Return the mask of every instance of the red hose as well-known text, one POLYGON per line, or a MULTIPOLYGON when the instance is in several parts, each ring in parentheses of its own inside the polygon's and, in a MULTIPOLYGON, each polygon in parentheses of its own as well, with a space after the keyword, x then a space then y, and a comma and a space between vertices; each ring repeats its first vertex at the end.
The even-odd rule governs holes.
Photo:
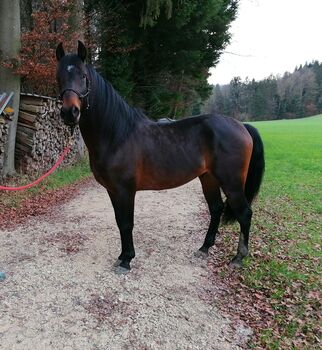
POLYGON ((57 161, 49 171, 44 174, 39 178, 31 183, 23 186, 16 187, 12 187, 0 186, 0 190, 11 191, 15 191, 24 190, 32 187, 38 184, 39 183, 56 170, 56 169, 62 162, 67 153, 70 151, 71 146, 67 146, 63 151, 57 161))

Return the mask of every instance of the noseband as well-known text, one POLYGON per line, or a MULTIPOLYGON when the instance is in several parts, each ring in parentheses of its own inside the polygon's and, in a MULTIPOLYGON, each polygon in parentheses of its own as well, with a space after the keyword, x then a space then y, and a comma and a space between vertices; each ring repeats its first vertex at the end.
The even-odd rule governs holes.
POLYGON ((64 94, 68 91, 71 91, 75 93, 82 102, 87 96, 87 102, 86 109, 89 109, 89 94, 91 90, 90 87, 90 82, 87 76, 88 75, 85 75, 86 79, 86 91, 83 93, 81 93, 73 89, 69 88, 66 89, 61 92, 60 97, 59 95, 60 100, 64 100, 63 99, 64 94))

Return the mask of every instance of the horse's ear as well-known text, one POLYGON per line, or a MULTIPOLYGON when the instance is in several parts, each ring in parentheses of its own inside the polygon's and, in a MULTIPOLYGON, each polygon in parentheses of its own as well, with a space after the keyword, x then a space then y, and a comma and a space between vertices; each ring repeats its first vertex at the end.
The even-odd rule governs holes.
POLYGON ((87 52, 86 48, 82 42, 78 40, 78 55, 82 60, 84 62, 86 58, 87 52))
POLYGON ((59 44, 56 49, 56 55, 57 61, 60 61, 61 58, 65 56, 65 52, 64 51, 62 42, 60 43, 59 44))

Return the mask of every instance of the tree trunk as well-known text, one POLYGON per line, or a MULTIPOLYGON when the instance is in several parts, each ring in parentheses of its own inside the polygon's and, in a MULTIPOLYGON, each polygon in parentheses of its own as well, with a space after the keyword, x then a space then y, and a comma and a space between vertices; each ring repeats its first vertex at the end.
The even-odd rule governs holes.
MULTIPOLYGON (((180 80, 179 85, 177 90, 179 94, 181 93, 183 81, 184 75, 184 70, 182 70, 182 75, 180 80)), ((174 106, 173 119, 176 119, 176 116, 178 108, 178 101, 176 101, 174 106)))
POLYGON ((32 0, 20 0, 21 26, 21 31, 23 32, 30 31, 32 28, 32 0))
POLYGON ((78 35, 78 40, 84 41, 84 30, 82 20, 83 22, 84 13, 83 2, 85 1, 79 0, 74 0, 72 3, 70 21, 71 30, 73 31, 77 31, 78 35))
MULTIPOLYGON (((0 53, 4 58, 15 59, 19 53, 20 47, 20 0, 0 0, 0 53)), ((9 137, 5 150, 5 158, 2 171, 3 175, 9 175, 15 172, 14 160, 15 154, 15 144, 17 124, 19 108, 20 92, 20 76, 13 74, 12 70, 0 66, 0 91, 9 93, 12 91, 14 94, 12 105, 14 112, 13 120, 10 124, 9 137)))

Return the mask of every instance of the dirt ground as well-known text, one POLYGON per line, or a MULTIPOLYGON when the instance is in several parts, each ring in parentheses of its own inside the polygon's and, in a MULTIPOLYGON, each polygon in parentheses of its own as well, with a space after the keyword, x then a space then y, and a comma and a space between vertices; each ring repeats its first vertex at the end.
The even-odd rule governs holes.
POLYGON ((208 281, 207 262, 193 256, 202 243, 207 224, 198 218, 198 212, 205 206, 199 181, 194 181, 177 189, 158 192, 137 192, 136 203, 134 237, 137 257, 133 260, 131 273, 122 276, 114 274, 112 266, 119 253, 120 240, 111 204, 105 190, 94 182, 84 186, 76 197, 67 203, 53 208, 49 214, 34 218, 12 230, 0 232, 0 271, 6 272, 7 278, 0 283, 0 349, 46 350, 145 349, 241 349, 251 331, 238 324, 233 327, 228 317, 220 314, 218 310, 204 298, 205 292, 216 294, 216 288, 208 281))

